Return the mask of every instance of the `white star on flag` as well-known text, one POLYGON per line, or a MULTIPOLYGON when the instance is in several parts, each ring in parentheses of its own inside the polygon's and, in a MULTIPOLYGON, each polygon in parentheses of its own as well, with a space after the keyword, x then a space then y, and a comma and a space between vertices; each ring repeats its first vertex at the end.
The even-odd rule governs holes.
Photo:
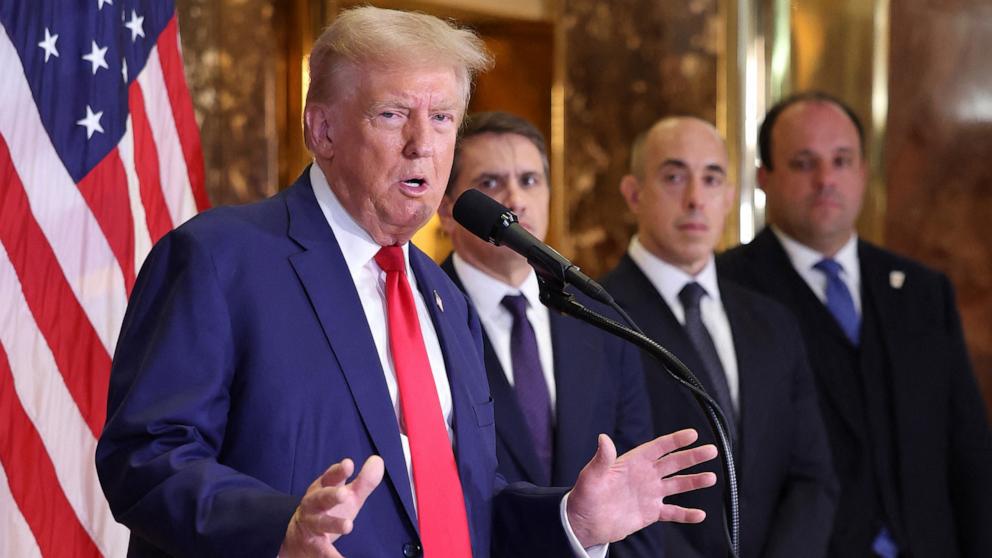
POLYGON ((113 0, 98 0, 98 11, 102 10, 105 4, 113 5, 113 0))
POLYGON ((104 131, 100 123, 100 119, 103 115, 103 111, 94 113, 89 104, 86 107, 86 117, 76 122, 77 125, 86 127, 87 131, 87 139, 90 139, 95 131, 98 132, 103 133, 104 131))
POLYGON ((137 16, 136 11, 132 10, 131 20, 126 23, 125 27, 132 31, 132 42, 134 42, 138 36, 144 37, 143 24, 144 17, 137 16))
POLYGON ((56 42, 59 36, 58 34, 52 35, 47 27, 45 29, 45 39, 37 44, 37 45, 45 51, 45 62, 47 63, 51 55, 59 57, 59 53, 56 46, 56 42))
POLYGON ((122 58, 122 74, 123 80, 126 84, 128 80, 127 66, 126 58, 122 58))
POLYGON ((89 61, 92 65, 92 73, 95 75, 100 67, 110 69, 105 59, 108 47, 99 48, 95 41, 92 41, 92 48, 90 53, 82 56, 83 59, 89 61))

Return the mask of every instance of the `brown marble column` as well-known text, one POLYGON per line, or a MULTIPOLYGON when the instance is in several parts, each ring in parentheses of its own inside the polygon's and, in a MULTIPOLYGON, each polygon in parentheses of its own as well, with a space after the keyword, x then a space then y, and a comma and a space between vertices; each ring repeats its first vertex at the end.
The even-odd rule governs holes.
POLYGON ((688 2, 565 0, 560 24, 564 26, 566 67, 565 90, 565 221, 568 238, 561 239, 560 247, 593 277, 611 268, 625 249, 634 226, 617 188, 628 166, 629 146, 635 136, 663 115, 686 114, 714 120, 717 100, 717 54, 720 22, 716 0, 695 0, 688 2))
POLYGON ((886 179, 887 183, 886 244, 893 249, 918 259, 948 274, 955 286, 971 357, 987 403, 992 407, 992 56, 992 13, 986 0, 902 0, 891 3, 891 51, 888 132, 886 142, 886 179))

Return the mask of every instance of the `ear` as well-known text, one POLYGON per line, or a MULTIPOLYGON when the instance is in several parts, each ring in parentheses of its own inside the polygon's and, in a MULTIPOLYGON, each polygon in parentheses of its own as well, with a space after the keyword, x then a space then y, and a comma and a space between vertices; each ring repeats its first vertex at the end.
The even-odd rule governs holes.
POLYGON ((334 147, 332 139, 332 129, 329 114, 329 106, 319 103, 309 103, 304 110, 304 126, 306 143, 315 156, 325 159, 333 159, 334 147))
POLYGON ((620 186, 620 191, 626 202, 629 210, 634 214, 637 214, 637 210, 639 206, 639 201, 641 186, 638 178, 631 174, 627 174, 621 179, 620 186))
POLYGON ((768 174, 769 172, 765 165, 761 165, 757 172, 757 179, 758 183, 762 190, 764 190, 768 179, 768 174))

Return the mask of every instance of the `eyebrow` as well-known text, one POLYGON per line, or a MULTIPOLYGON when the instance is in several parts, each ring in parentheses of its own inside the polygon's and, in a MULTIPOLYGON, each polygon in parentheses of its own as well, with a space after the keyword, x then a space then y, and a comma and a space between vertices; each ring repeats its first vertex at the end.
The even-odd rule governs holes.
MULTIPOLYGON (((658 168, 661 169, 667 166, 673 166, 682 169, 688 169, 689 165, 684 161, 680 159, 665 159, 658 168)), ((726 176, 726 171, 723 166, 716 163, 710 163, 704 166, 704 169, 710 172, 715 172, 720 174, 726 176)))

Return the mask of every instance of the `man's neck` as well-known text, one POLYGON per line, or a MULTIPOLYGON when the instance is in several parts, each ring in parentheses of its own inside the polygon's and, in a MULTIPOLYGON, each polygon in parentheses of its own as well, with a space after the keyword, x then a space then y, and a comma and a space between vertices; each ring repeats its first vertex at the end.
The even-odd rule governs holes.
POLYGON ((515 288, 520 288, 529 275, 532 269, 523 257, 514 255, 512 259, 508 258, 498 263, 486 262, 461 252, 458 252, 459 256, 467 263, 490 276, 506 284, 515 288))

